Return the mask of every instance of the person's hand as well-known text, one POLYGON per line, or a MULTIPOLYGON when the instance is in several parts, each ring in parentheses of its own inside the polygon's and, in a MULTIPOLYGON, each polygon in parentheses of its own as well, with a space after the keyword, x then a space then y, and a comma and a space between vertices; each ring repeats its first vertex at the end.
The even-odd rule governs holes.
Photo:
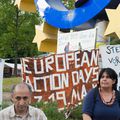
POLYGON ((89 115, 84 113, 82 116, 83 116, 83 120, 92 120, 92 119, 89 115))

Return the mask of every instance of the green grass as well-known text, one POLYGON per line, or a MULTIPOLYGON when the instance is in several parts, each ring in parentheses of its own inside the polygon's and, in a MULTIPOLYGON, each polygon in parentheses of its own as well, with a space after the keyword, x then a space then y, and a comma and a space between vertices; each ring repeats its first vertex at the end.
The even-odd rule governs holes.
MULTIPOLYGON (((22 81, 21 77, 13 77, 9 78, 3 78, 3 95, 5 92, 9 92, 10 93, 12 85, 20 83, 22 81)), ((4 101, 3 99, 2 106, 4 108, 10 105, 11 104, 12 104, 9 98, 8 101, 6 98, 4 101)))
POLYGON ((10 92, 11 90, 12 85, 20 83, 22 81, 21 77, 14 77, 10 78, 4 78, 3 81, 3 92, 10 92))

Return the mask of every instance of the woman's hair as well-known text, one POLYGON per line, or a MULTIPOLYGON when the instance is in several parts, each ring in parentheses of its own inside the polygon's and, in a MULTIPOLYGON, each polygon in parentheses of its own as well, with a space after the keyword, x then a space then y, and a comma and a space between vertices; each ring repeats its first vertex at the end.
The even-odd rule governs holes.
POLYGON ((114 81, 116 82, 113 84, 113 89, 116 90, 117 90, 117 86, 118 78, 117 73, 111 68, 103 68, 102 70, 101 68, 101 72, 100 70, 98 81, 99 81, 98 86, 99 88, 100 86, 100 80, 103 74, 103 73, 107 73, 107 76, 108 74, 110 78, 114 81))

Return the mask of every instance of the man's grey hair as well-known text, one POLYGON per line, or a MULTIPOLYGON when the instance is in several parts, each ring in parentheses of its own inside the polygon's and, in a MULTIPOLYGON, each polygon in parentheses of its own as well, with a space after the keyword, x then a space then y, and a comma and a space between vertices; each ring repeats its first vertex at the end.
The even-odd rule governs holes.
POLYGON ((30 85, 24 82, 22 83, 13 85, 11 89, 11 93, 14 93, 14 91, 16 87, 17 86, 21 84, 23 84, 27 86, 29 90, 29 91, 32 95, 32 89, 30 85))

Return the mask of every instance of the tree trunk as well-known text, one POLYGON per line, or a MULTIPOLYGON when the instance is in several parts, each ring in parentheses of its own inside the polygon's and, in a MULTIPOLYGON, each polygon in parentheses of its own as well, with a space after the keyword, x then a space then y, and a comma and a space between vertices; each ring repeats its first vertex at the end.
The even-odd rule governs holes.
POLYGON ((19 11, 17 6, 16 9, 16 33, 14 45, 15 58, 13 59, 15 60, 14 63, 14 75, 17 76, 17 65, 18 51, 18 31, 19 27, 18 29, 19 17, 19 11))
POLYGON ((17 76, 17 57, 15 57, 14 60, 15 60, 14 65, 14 76, 17 76))

